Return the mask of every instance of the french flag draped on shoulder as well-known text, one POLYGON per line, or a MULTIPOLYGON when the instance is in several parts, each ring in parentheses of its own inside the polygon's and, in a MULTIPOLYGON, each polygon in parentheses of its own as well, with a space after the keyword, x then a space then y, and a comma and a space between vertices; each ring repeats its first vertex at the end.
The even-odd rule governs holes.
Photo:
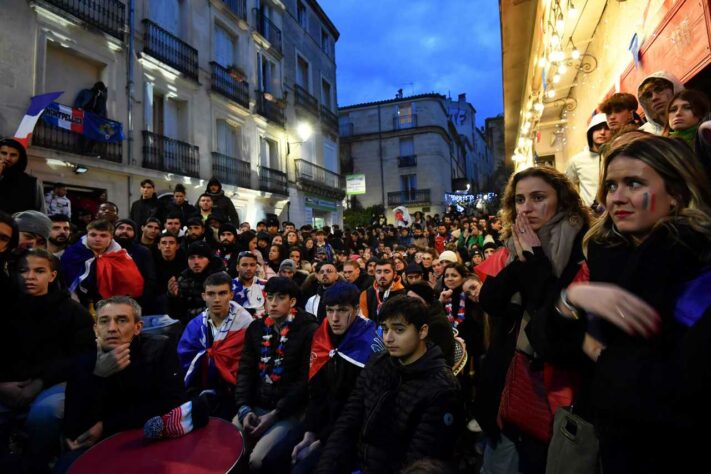
POLYGON ((34 128, 43 111, 55 100, 64 93, 63 91, 59 91, 32 96, 30 105, 15 134, 14 138, 21 143, 27 148, 29 145, 34 128))
POLYGON ((376 331, 376 325, 373 321, 358 315, 355 320, 347 331, 338 347, 334 347, 328 332, 328 318, 324 319, 319 328, 313 336, 310 359, 309 380, 333 357, 338 355, 350 363, 362 368, 373 354, 379 352, 383 349, 383 344, 376 331))
MULTIPOLYGON (((204 311, 189 322, 186 327, 178 345, 178 354, 181 366, 185 374, 184 381, 186 386, 192 385, 193 379, 199 368, 203 367, 202 376, 207 377, 208 372, 217 371, 221 378, 232 385, 236 384, 237 371, 244 344, 244 339, 247 327, 253 322, 252 316, 243 308, 231 300, 229 314, 220 327, 217 335, 213 341, 208 319, 208 310, 204 311)), ((202 380, 203 385, 206 380, 202 380)))

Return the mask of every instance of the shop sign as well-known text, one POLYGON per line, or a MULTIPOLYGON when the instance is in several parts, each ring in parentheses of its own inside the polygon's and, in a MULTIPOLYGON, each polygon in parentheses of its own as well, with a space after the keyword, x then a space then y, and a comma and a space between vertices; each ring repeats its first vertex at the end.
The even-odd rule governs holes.
POLYGON ((353 174, 349 175, 346 175, 346 195, 361 195, 366 193, 366 185, 365 174, 353 174))
POLYGON ((327 200, 313 196, 305 196, 305 207, 309 208, 326 211, 333 212, 337 211, 337 203, 333 201, 327 200))

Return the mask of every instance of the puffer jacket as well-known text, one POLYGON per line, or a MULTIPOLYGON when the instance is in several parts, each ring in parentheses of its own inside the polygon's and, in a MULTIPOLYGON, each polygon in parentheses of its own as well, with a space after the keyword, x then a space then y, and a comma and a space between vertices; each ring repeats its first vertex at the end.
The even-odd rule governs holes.
POLYGON ((196 274, 189 268, 185 269, 181 274, 178 280, 179 290, 177 298, 171 296, 169 304, 172 317, 178 319, 185 325, 193 318, 205 309, 205 303, 202 297, 204 280, 210 275, 224 270, 224 266, 222 262, 218 257, 212 256, 208 265, 202 273, 196 274))
MULTIPOLYGON (((285 348, 285 354, 282 364, 284 368, 281 380, 273 383, 267 383, 260 376, 259 365, 266 318, 256 320, 249 325, 245 336, 244 345, 238 370, 235 397, 237 407, 247 406, 253 409, 257 407, 269 410, 276 409, 278 418, 289 417, 305 409, 308 398, 308 375, 312 337, 318 326, 314 316, 299 309, 290 328, 285 348)), ((279 338, 272 327, 271 333, 276 344, 271 345, 271 356, 274 357, 279 338)))
POLYGON ((372 357, 361 374, 326 444, 316 472, 326 474, 353 472, 351 468, 356 464, 354 445, 359 444, 357 463, 364 474, 400 472, 402 468, 421 458, 450 459, 456 441, 465 422, 464 409, 459 384, 448 366, 440 349, 434 345, 429 345, 426 353, 414 363, 404 366, 384 352, 372 357))

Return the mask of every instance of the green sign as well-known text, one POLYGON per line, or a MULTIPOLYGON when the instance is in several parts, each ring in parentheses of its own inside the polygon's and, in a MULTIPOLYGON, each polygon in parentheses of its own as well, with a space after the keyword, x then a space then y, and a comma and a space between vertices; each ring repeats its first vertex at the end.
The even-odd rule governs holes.
POLYGON ((346 195, 359 195, 366 194, 366 180, 364 174, 354 174, 346 176, 346 195))

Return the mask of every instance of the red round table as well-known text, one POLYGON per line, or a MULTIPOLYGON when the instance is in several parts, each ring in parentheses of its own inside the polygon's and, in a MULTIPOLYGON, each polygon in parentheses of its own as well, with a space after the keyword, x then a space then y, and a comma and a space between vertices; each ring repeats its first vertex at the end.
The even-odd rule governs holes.
POLYGON ((163 474, 203 474, 226 473, 235 467, 244 451, 244 441, 240 431, 232 424, 219 418, 211 418, 206 426, 179 438, 162 440, 145 440, 143 434, 143 429, 136 429, 119 433, 104 440, 91 448, 74 462, 69 470, 69 474, 95 473, 110 474, 142 473, 163 474))

